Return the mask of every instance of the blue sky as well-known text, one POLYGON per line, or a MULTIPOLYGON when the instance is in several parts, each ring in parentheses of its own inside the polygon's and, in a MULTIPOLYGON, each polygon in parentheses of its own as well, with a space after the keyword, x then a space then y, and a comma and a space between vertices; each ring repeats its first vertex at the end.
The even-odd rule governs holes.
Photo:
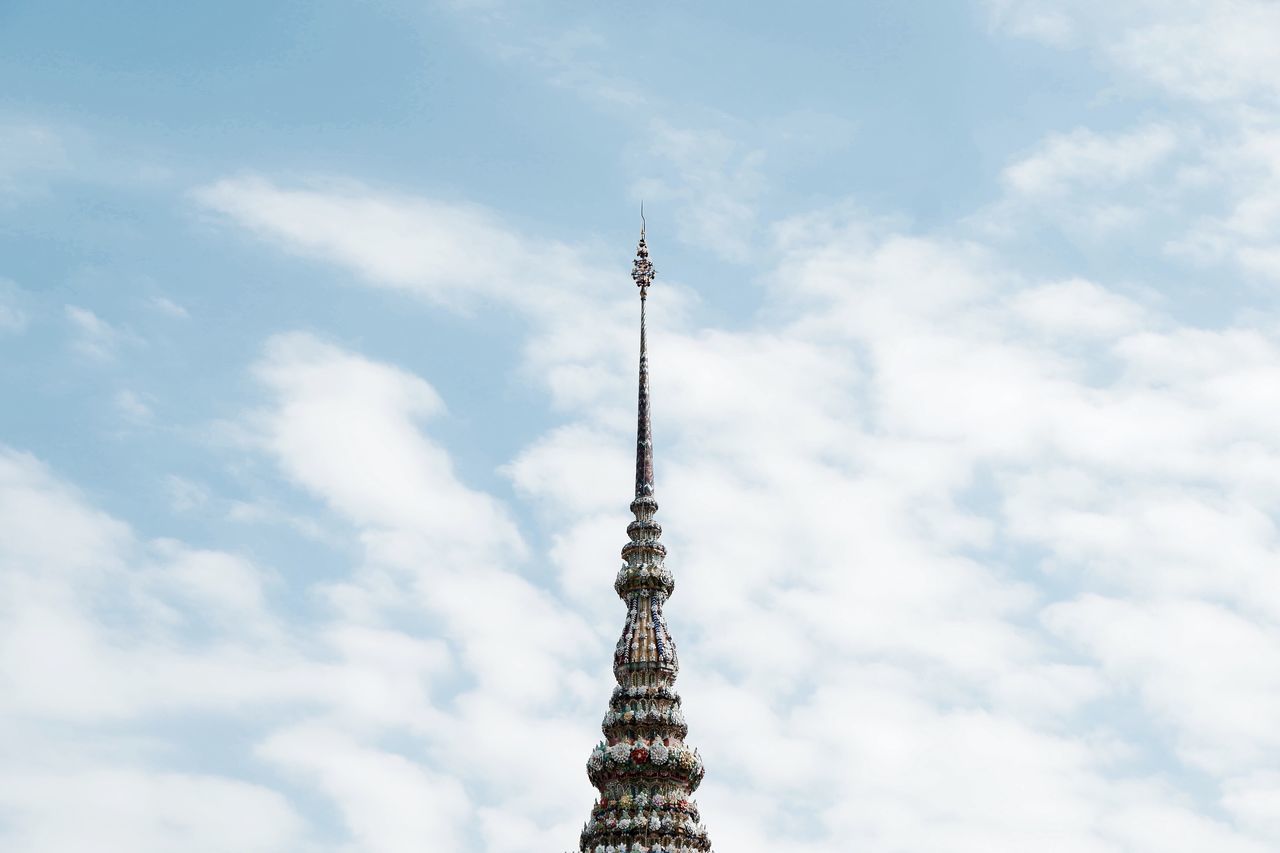
POLYGON ((658 494, 678 590, 669 607, 691 733, 709 768, 699 799, 717 849, 744 851, 1268 851, 1280 843, 1280 583, 1276 521, 1280 498, 1280 305, 1280 7, 1263 0, 976 0, 972 2, 598 7, 483 1, 366 3, 7 3, 0 11, 0 441, 0 847, 22 853, 526 851, 572 849, 593 797, 583 769, 610 691, 609 658, 624 614, 610 589, 625 531, 634 410, 635 291, 627 276, 643 198, 658 279, 650 301, 658 494))

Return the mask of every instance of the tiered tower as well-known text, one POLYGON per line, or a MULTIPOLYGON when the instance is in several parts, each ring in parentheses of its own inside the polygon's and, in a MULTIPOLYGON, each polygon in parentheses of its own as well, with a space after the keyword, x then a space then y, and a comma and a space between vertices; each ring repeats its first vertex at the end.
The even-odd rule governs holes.
POLYGON ((602 727, 605 738, 591 753, 587 765, 589 780, 601 793, 580 836, 581 853, 689 853, 711 850, 708 835, 692 796, 704 776, 700 755, 684 743, 687 730, 679 696, 673 688, 678 672, 677 654, 663 615, 663 605, 674 589, 673 576, 664 565, 665 547, 660 541, 661 527, 654 519, 658 506, 655 499, 645 314, 648 289, 655 276, 642 226, 632 277, 640 289, 641 311, 635 497, 629 506, 635 518, 627 527, 630 541, 622 548, 623 565, 615 582, 615 589, 628 608, 625 624, 614 655, 614 674, 617 682, 602 727))

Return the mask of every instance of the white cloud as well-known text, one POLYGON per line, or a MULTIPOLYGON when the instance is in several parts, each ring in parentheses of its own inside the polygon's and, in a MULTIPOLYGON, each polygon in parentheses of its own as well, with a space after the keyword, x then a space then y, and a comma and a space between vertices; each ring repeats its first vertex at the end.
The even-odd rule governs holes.
MULTIPOLYGON (((376 628, 399 623, 408 614, 423 620, 445 644, 465 679, 449 710, 403 705, 403 711, 383 723, 412 729, 437 757, 430 772, 387 757, 365 756, 400 780, 419 775, 457 780, 490 791, 489 803, 515 819, 568 832, 574 818, 560 792, 579 775, 582 728, 591 726, 580 707, 584 684, 595 681, 580 670, 589 650, 604 660, 604 644, 574 612, 521 574, 527 546, 500 504, 457 480, 446 450, 419 429, 422 420, 440 414, 443 406, 432 387, 417 377, 298 333, 274 337, 255 369, 272 402, 247 421, 260 437, 260 445, 298 486, 324 500, 334 513, 355 527, 363 550, 362 564, 352 575, 322 589, 347 622, 376 628), (518 744, 492 739, 492 731, 522 731, 518 744), (566 703, 577 725, 565 723, 566 703)), ((362 791, 332 787, 357 834, 372 832, 358 815, 373 807, 362 791)), ((397 849, 421 834, 387 827, 388 837, 367 842, 377 849, 397 849)))
POLYGON ((399 755, 363 746, 342 732, 315 725, 304 725, 276 733, 259 748, 261 756, 283 766, 320 789, 335 802, 352 839, 352 849, 368 853, 418 853, 426 842, 442 850, 460 849, 470 810, 466 794, 455 779, 438 775, 399 755))
POLYGON ((22 306, 23 301, 20 288, 12 280, 0 277, 0 335, 7 334, 20 334, 26 329, 29 319, 28 313, 22 306))
POLYGON ((1045 614, 1050 626, 1099 659, 1120 690, 1137 689, 1154 725, 1172 729, 1180 758, 1215 775, 1226 776, 1270 769, 1280 748, 1280 741, 1267 721, 1280 709, 1280 637, 1273 622, 1258 622, 1230 608, 1190 598, 1138 603, 1090 595, 1051 607, 1045 614))
POLYGON ((0 801, 5 804, 9 824, 0 836, 12 853, 75 853, 86 850, 172 851, 178 849, 200 853, 225 853, 228 849, 259 853, 301 853, 312 848, 305 843, 302 821, 278 792, 230 779, 118 767, 87 767, 72 774, 43 772, 33 767, 20 774, 11 767, 0 773, 0 801))
POLYGON ((1202 130, 1189 123, 1152 122, 1122 131, 1099 132, 1083 127, 1048 134, 1027 153, 1005 167, 1001 174, 1004 195, 967 218, 965 223, 986 240, 1034 245, 1039 229, 1048 229, 1092 250, 1109 242, 1136 243, 1153 229, 1167 229, 1190 224, 1178 222, 1176 212, 1189 188, 1178 180, 1202 158, 1202 130))
MULTIPOLYGON (((95 509, 32 457, 8 450, 0 454, 0 666, 7 684, 2 705, 11 736, 0 740, 0 806, 9 818, 0 833, 5 849, 47 853, 82 849, 87 843, 145 853, 185 849, 309 850, 314 849, 402 850, 423 837, 448 840, 447 827, 466 825, 466 801, 453 769, 448 777, 360 739, 388 726, 435 732, 446 740, 465 719, 434 727, 443 718, 427 697, 431 682, 453 666, 453 655, 441 640, 412 637, 403 630, 338 621, 308 628, 304 642, 294 639, 292 626, 271 604, 271 590, 280 580, 239 556, 193 548, 169 538, 142 543, 127 526, 95 509), (199 771, 208 759, 186 734, 165 735, 161 720, 223 719, 247 726, 215 765, 228 767, 276 716, 253 717, 251 711, 293 707, 287 716, 323 710, 337 729, 283 730, 263 734, 257 757, 313 779, 347 817, 351 848, 315 839, 315 831, 273 783, 199 771), (315 735, 324 735, 324 752, 311 753, 315 735)), ((491 586, 503 577, 492 569, 475 583, 491 586)), ((526 592, 516 589, 515 612, 530 605, 526 592)), ((564 627, 546 606, 544 626, 564 627)), ((513 671, 506 655, 493 661, 513 671)))
POLYGON ((452 204, 375 192, 357 184, 322 184, 306 189, 284 189, 262 178, 225 179, 195 191, 197 202, 289 250, 339 263, 380 284, 401 289, 456 307, 474 306, 477 299, 498 298, 535 310, 543 299, 548 310, 555 310, 554 294, 569 285, 583 285, 585 276, 577 251, 555 241, 542 243, 520 239, 504 228, 494 215, 474 205, 452 204))
POLYGON ((89 507, 80 496, 30 456, 6 450, 0 456, 0 514, 4 543, 0 563, 7 599, 0 642, 0 661, 9 682, 5 706, 17 715, 82 721, 130 716, 192 705, 229 706, 250 697, 284 697, 299 686, 284 679, 268 685, 271 670, 297 658, 284 647, 259 644, 280 629, 261 608, 242 606, 260 599, 260 570, 232 555, 199 551, 171 541, 141 542, 126 525, 89 507), (229 645, 221 645, 218 621, 229 609, 236 614, 229 645))
POLYGON ((265 581, 262 571, 244 559, 222 552, 193 550, 174 540, 157 540, 152 547, 168 561, 159 581, 172 590, 172 596, 189 599, 192 606, 202 606, 206 618, 242 623, 229 626, 241 629, 255 622, 266 624, 271 619, 266 612, 265 581))
POLYGON ((1173 128, 1162 125, 1153 125, 1119 135, 1105 136, 1081 127, 1065 134, 1056 134, 1041 142, 1036 152, 1006 168, 1002 176, 1007 185, 1016 192, 1029 195, 1053 195, 1070 189, 1073 185, 1122 182, 1141 177, 1176 150, 1177 140, 1173 128))
POLYGON ((1254 831, 1260 837, 1269 838, 1280 837, 1280 775, 1272 771, 1262 771, 1229 780, 1222 803, 1238 822, 1254 831))
POLYGON ((206 504, 210 498, 209 490, 200 483, 178 475, 168 475, 164 482, 164 487, 169 499, 171 508, 178 513, 184 513, 192 511, 206 504))
POLYGON ((52 174, 65 170, 70 162, 62 135, 52 127, 38 122, 8 119, 0 121, 0 198, 28 191, 33 177, 52 174))
POLYGON ((1074 335, 1115 339, 1129 332, 1140 331, 1146 319, 1144 309, 1131 300, 1111 292, 1093 283, 1079 279, 1065 281, 1026 289, 1014 297, 1014 311, 1028 324, 1048 334, 1074 335))
POLYGON ((469 561, 499 560, 524 548, 521 539, 502 508, 488 496, 466 488, 455 477, 447 452, 422 437, 414 422, 441 414, 444 405, 430 384, 402 371, 363 359, 301 333, 274 337, 256 371, 257 377, 278 396, 280 406, 262 415, 262 438, 267 448, 279 459, 287 474, 326 498, 337 511, 393 540, 400 531, 412 531, 434 542, 448 543, 449 551, 439 555, 448 561, 456 548, 469 561))
POLYGON ((1060 46, 1082 44, 1094 48, 1118 67, 1179 96, 1206 101, 1222 101, 1257 97, 1273 99, 1280 94, 1280 61, 1272 47, 1274 33, 1280 30, 1280 8, 1268 0, 1126 0, 1114 4, 1091 0, 1066 4, 1051 0, 984 0, 994 26, 1013 35, 1035 38, 1060 46))
POLYGON ((6 568, 12 571, 32 572, 39 566, 42 574, 52 578, 89 572, 102 561, 110 562, 128 540, 129 532, 123 524, 84 505, 68 487, 51 477, 39 462, 29 455, 4 448, 0 450, 0 523, 5 545, 6 568))
POLYGON ((1166 17, 1168 10, 1157 4, 1150 16, 1118 35, 1108 49, 1117 60, 1176 93, 1210 101, 1254 96, 1280 97, 1280 59, 1274 49, 1274 35, 1280 31, 1280 8, 1267 0, 1218 0, 1206 3, 1188 3, 1184 14, 1166 17))
POLYGON ((150 299, 150 304, 158 311, 168 316, 180 319, 187 319, 191 316, 186 308, 169 298, 162 296, 158 296, 150 299))
POLYGON ((1203 191, 1201 184, 1206 184, 1220 192, 1220 198, 1188 226, 1185 232, 1170 239, 1167 248, 1175 256, 1205 263, 1228 262, 1246 274, 1273 282, 1280 281, 1280 245, 1275 236, 1280 225, 1280 132, 1273 122, 1247 123, 1236 132, 1206 149, 1201 163, 1192 174, 1191 187, 1203 191))
POLYGON ((113 403, 118 413, 126 420, 139 425, 151 422, 153 415, 153 411, 149 402, 140 394, 130 389, 122 389, 113 396, 113 403))
POLYGON ((1077 26, 1068 10, 1054 7, 1061 5, 1037 0, 985 0, 990 23, 995 28, 1013 35, 1037 39, 1053 45, 1064 46, 1069 45, 1077 32, 1077 26))
MULTIPOLYGON (((220 715, 257 707, 324 707, 345 733, 389 727, 418 733, 448 758, 444 771, 413 770, 406 760, 365 745, 351 749, 400 778, 468 777, 491 785, 522 781, 511 793, 533 819, 546 820, 548 795, 560 785, 539 785, 531 797, 525 784, 547 770, 540 749, 527 749, 514 760, 509 744, 488 741, 489 730, 527 725, 526 713, 562 703, 565 689, 579 693, 583 677, 565 666, 596 640, 539 589, 509 569, 525 547, 499 504, 457 481, 445 451, 417 430, 417 420, 441 413, 440 399, 423 380, 302 335, 285 335, 271 341, 256 371, 272 404, 246 418, 262 449, 276 458, 286 475, 325 500, 361 534, 367 563, 350 577, 316 590, 338 606, 339 619, 331 629, 308 629, 310 654, 294 643, 290 627, 269 604, 274 578, 234 555, 196 550, 169 540, 141 544, 126 527, 91 510, 32 459, 13 456, 5 517, 16 526, 4 542, 12 559, 4 563, 14 602, 1 643, 10 707, 25 715, 63 719, 87 726, 104 719, 125 723, 179 708, 220 715), (453 668, 461 659, 474 690, 457 698, 459 714, 446 714, 426 697, 431 678, 453 668), (126 629, 98 610, 99 590, 113 590, 130 609, 126 629), (414 638, 393 626, 425 616, 440 638, 414 638), (50 570, 57 557, 84 577, 63 583, 50 570), (34 651, 49 668, 26 663, 34 651)), ((570 727, 551 717, 533 729, 538 743, 558 742, 569 757, 585 724, 570 727)), ((363 789, 324 785, 321 792, 339 798, 338 807, 359 812, 363 789)), ((358 844, 394 845, 352 812, 351 830, 358 844)), ((269 749, 262 753, 292 767, 300 758, 269 749)))
POLYGON ((1139 248, 1162 247, 1178 262, 1226 266, 1233 279, 1273 283, 1280 279, 1280 250, 1273 239, 1280 216, 1280 133, 1280 55, 1271 47, 1280 28, 1280 7, 1268 0, 1128 0, 1118 3, 1083 2, 1066 5, 1048 0, 987 0, 985 4, 998 31, 1091 51, 1118 74, 1108 97, 1126 99, 1138 110, 1176 116, 1116 135, 1083 128, 1046 137, 1035 154, 1005 169, 1005 185, 1014 194, 975 219, 993 233, 1024 234, 1027 217, 1091 244, 1118 237, 1139 248), (1150 98, 1152 88, 1174 100, 1172 109, 1150 98))
POLYGON ((0 742, 0 804, 8 819, 0 834, 6 849, 45 853, 93 846, 140 851, 241 849, 298 851, 301 823, 281 795, 260 785, 198 772, 177 772, 154 766, 155 740, 146 730, 129 734, 128 724, 175 707, 232 708, 251 698, 288 693, 287 685, 268 686, 258 676, 272 667, 273 631, 256 607, 259 577, 254 567, 229 555, 193 551, 177 543, 141 544, 126 525, 88 506, 81 496, 28 455, 0 448, 0 580, 4 591, 0 614, 0 668, 7 684, 2 704, 8 733, 0 742), (194 639, 208 607, 223 608, 230 617, 226 646, 194 639), (227 824, 229 811, 240 818, 227 824))
POLYGON ((88 309, 68 304, 65 308, 65 315, 75 333, 73 348, 82 355, 95 361, 109 361, 115 357, 120 346, 132 337, 127 333, 123 332, 88 309))

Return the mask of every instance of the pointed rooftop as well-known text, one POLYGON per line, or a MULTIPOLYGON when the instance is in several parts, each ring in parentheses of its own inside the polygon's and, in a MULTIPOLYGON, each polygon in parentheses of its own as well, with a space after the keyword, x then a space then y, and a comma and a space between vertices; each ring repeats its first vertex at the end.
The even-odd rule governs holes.
POLYGON ((592 752, 587 762, 588 778, 600 794, 580 835, 580 853, 706 853, 712 848, 693 795, 703 777, 703 764, 698 753, 684 742, 688 729, 674 685, 679 669, 676 651, 662 608, 674 589, 674 579, 665 565, 666 548, 660 541, 662 528, 654 519, 658 506, 654 493, 653 449, 645 310, 649 290, 655 277, 643 225, 631 276, 640 289, 641 308, 636 451, 635 494, 630 506, 635 519, 627 526, 629 541, 622 549, 623 564, 613 586, 628 610, 614 656, 615 688, 602 724, 603 739, 592 752))

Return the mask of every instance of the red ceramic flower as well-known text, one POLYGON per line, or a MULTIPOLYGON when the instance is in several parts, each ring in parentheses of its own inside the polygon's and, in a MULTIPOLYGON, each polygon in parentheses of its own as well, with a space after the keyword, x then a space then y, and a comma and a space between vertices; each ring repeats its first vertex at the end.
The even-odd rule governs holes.
POLYGON ((638 747, 632 750, 631 755, 632 760, 637 763, 644 763, 648 761, 649 754, 647 749, 643 747, 638 747))

